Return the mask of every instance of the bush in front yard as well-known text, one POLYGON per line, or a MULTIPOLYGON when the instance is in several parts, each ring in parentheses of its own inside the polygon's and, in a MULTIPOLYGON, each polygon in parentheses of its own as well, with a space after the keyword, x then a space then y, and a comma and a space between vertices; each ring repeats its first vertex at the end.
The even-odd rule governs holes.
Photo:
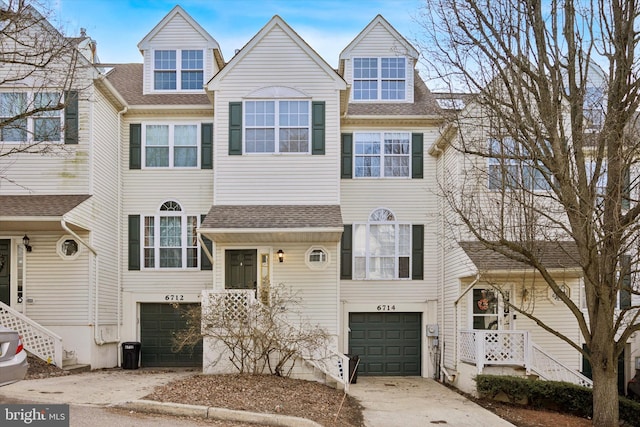
MULTIPOLYGON (((525 401, 530 406, 536 409, 547 409, 570 413, 582 417, 591 418, 593 413, 592 396, 592 389, 575 385, 570 383, 529 379, 521 377, 488 375, 479 375, 475 378, 477 385, 477 390, 480 396, 493 399, 502 393, 512 403, 525 401)), ((626 425, 640 427, 640 404, 620 396, 620 419, 625 421, 626 425)))

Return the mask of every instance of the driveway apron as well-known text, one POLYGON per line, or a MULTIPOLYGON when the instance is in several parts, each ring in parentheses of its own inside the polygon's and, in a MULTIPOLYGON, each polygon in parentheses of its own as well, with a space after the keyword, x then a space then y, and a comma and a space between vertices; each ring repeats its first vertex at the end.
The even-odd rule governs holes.
POLYGON ((357 398, 365 408, 364 413, 366 427, 421 427, 439 424, 458 427, 470 426, 477 427, 514 427, 510 423, 459 394, 433 380, 419 377, 359 377, 356 384, 350 384, 349 394, 357 398))

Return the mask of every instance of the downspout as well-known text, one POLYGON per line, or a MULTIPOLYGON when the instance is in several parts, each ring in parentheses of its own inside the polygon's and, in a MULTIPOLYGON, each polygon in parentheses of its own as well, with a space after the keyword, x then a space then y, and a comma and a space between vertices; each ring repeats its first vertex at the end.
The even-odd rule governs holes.
POLYGON ((454 338, 454 362, 457 370, 457 352, 458 354, 457 339, 458 335, 457 332, 458 324, 457 326, 458 320, 458 304, 463 297, 479 282, 481 276, 479 272, 477 272, 475 277, 473 281, 465 289, 454 302, 454 332, 455 330, 454 338))
MULTIPOLYGON (((443 375, 452 383, 455 379, 455 375, 452 375, 446 370, 444 362, 445 356, 444 347, 445 341, 445 303, 445 279, 445 248, 444 242, 445 222, 444 203, 440 197, 440 227, 442 239, 440 246, 440 270, 439 268, 440 282, 439 292, 440 294, 440 326, 441 335, 439 338, 441 348, 440 353, 439 364, 441 373, 440 378, 444 380, 443 375)), ((431 154, 437 155, 436 166, 438 179, 440 183, 444 183, 444 166, 441 164, 444 163, 444 151, 435 145, 431 154)))
MULTIPOLYGON (((122 143, 121 139, 122 133, 122 116, 127 113, 128 107, 124 106, 122 110, 117 113, 117 132, 118 136, 117 141, 117 211, 118 215, 117 228, 118 233, 117 242, 118 254, 116 255, 117 259, 117 317, 116 321, 117 325, 117 341, 121 342, 122 307, 122 257, 119 255, 122 248, 122 193, 122 166, 121 162, 122 156, 122 143)), ((121 366, 121 352, 116 350, 117 358, 117 366, 121 366)))
POLYGON ((97 337, 98 323, 99 285, 100 282, 99 277, 99 259, 97 251, 72 230, 67 225, 65 216, 64 214, 60 222, 62 228, 90 251, 93 255, 95 260, 95 282, 94 286, 95 290, 94 313, 94 340, 97 345, 101 345, 118 341, 105 341, 97 337))

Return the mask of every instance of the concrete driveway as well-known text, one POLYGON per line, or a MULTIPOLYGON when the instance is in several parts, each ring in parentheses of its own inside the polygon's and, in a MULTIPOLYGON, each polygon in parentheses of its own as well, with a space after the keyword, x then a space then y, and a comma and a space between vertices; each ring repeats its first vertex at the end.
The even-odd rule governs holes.
POLYGON ((513 425, 489 411, 433 380, 417 377, 359 377, 356 384, 350 385, 349 394, 359 399, 365 408, 364 413, 366 427, 423 427, 435 424, 459 427, 469 426, 478 427, 505 427, 513 425))

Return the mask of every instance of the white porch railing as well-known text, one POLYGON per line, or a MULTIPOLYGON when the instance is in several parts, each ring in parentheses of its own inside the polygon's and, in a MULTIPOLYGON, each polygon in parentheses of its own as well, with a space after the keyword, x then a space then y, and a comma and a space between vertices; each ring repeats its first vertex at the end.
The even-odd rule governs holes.
POLYGON ((467 330, 460 332, 459 349, 460 361, 477 365, 478 373, 482 373, 485 366, 520 366, 526 369, 527 374, 534 373, 542 379, 552 381, 564 381, 587 387, 592 387, 592 381, 586 377, 555 359, 530 340, 528 331, 467 330))
MULTIPOLYGON (((251 309, 251 306, 262 304, 256 297, 254 290, 237 290, 229 289, 220 291, 208 290, 202 290, 202 301, 203 319, 210 307, 216 307, 218 303, 217 301, 220 297, 224 297, 224 307, 231 313, 238 317, 242 316, 243 311, 251 309)), ((349 358, 343 354, 337 352, 328 348, 323 350, 323 354, 310 354, 302 356, 303 360, 322 372, 326 376, 343 385, 345 391, 348 391, 349 383, 349 358)))
POLYGON ((0 301, 0 324, 16 331, 21 335, 25 349, 42 360, 62 368, 63 353, 62 342, 62 338, 56 334, 3 303, 0 301))

